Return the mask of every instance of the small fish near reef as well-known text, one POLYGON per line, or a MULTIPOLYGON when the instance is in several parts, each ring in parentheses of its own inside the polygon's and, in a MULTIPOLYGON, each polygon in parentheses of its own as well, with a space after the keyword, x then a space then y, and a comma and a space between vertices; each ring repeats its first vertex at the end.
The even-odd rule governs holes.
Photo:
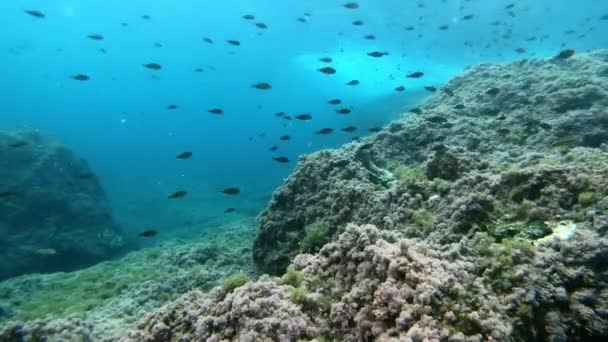
POLYGON ((331 128, 323 128, 315 132, 315 134, 322 135, 328 135, 332 133, 333 133, 334 130, 331 128))
POLYGON ((331 75, 336 73, 336 70, 334 68, 330 67, 323 67, 325 68, 316 69, 320 72, 326 74, 331 75))
POLYGON ((241 192, 239 188, 235 187, 231 187, 224 189, 219 192, 228 195, 237 195, 241 192))
POLYGON ((554 56, 552 60, 565 60, 575 55, 575 50, 573 49, 566 49, 562 51, 555 56, 554 56))
POLYGON ((226 213, 232 213, 236 211, 236 209, 234 208, 228 208, 223 212, 226 213))
POLYGON ((409 78, 413 78, 415 79, 420 78, 424 76, 424 73, 419 71, 417 71, 407 75, 406 77, 409 78))
POLYGON ((158 233, 159 232, 153 229, 149 229, 139 233, 138 236, 140 237, 147 238, 156 236, 158 233))
POLYGON ((290 162, 289 158, 282 156, 278 156, 280 157, 274 157, 273 160, 279 163, 288 163, 290 162))
POLYGON ((12 143, 8 144, 8 147, 15 149, 25 147, 29 145, 29 143, 25 141, 19 141, 12 143))
POLYGON ((187 191, 183 190, 179 190, 174 193, 169 195, 168 198, 169 199, 181 199, 187 196, 187 191))
POLYGON ((55 249, 51 248, 40 248, 42 249, 38 249, 34 250, 34 254, 41 256, 52 256, 57 254, 57 252, 55 249))

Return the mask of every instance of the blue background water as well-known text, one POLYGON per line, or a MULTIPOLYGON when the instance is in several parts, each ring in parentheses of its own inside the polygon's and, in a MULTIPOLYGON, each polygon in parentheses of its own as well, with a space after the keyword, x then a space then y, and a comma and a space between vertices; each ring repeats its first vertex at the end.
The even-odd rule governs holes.
POLYGON ((566 47, 579 51, 608 46, 608 21, 599 18, 608 12, 608 2, 594 0, 476 1, 434 0, 430 1, 362 0, 358 11, 342 8, 343 1, 265 0, 248 1, 160 0, 54 0, 42 1, 0 1, 0 128, 33 127, 57 136, 88 161, 100 177, 120 222, 128 229, 138 231, 152 227, 167 232, 186 227, 192 229, 242 215, 254 215, 266 204, 272 191, 292 169, 299 154, 342 144, 371 127, 384 124, 429 94, 421 88, 430 84, 438 87, 465 68, 481 62, 497 62, 532 56, 547 57, 566 47), (313 115, 311 122, 287 121, 274 117, 279 110, 293 115, 306 112, 313 115), (347 116, 338 115, 326 100, 340 97, 354 112, 347 116), (324 66, 317 58, 331 56, 338 73, 330 77, 315 70, 324 66), (165 196, 179 189, 189 190, 187 199, 169 202, 165 196), (217 190, 236 185, 244 192, 238 197, 226 197, 217 190), (255 90, 250 85, 261 81, 273 84, 272 91, 255 90), (338 130, 332 136, 320 136, 313 133, 324 126, 338 130), (38 19, 23 13, 27 8, 45 12, 46 19, 38 19), (278 164, 270 159, 278 154, 292 158, 291 164, 278 164), (80 72, 91 76, 89 82, 77 82, 69 77, 80 72), (195 152, 192 160, 176 160, 175 155, 183 151, 195 152), (403 76, 419 69, 427 75, 417 81, 403 76), (357 135, 340 132, 339 128, 351 125, 359 127, 357 135), (160 63, 164 68, 157 72, 141 67, 150 62, 160 63), (390 52, 388 56, 373 58, 365 55, 374 50, 390 52), (221 116, 210 115, 206 110, 218 107, 226 112, 221 116), (93 32, 106 36, 102 42, 86 38, 93 32), (362 81, 356 88, 343 85, 353 78, 362 81), (241 47, 228 46, 226 39, 241 40, 241 47), (240 17, 248 12, 257 17, 252 23, 240 17), (227 207, 237 207, 237 215, 224 215, 227 207), (294 137, 288 142, 280 142, 278 138, 286 133, 294 137), (406 93, 396 93, 393 89, 401 84, 407 88, 406 93), (253 22, 265 22, 269 29, 258 29, 253 22), (311 14, 306 23, 295 21, 306 13, 311 14), (366 23, 358 28, 351 23, 358 18, 366 23), (212 37, 214 44, 203 43, 202 37, 212 37), (528 51, 522 55, 513 51, 521 46, 528 51), (268 151, 272 145, 280 146, 276 154, 268 151), (473 20, 463 21, 461 17, 473 13, 473 20), (366 34, 375 34, 376 40, 363 39, 366 34), (171 103, 179 106, 178 110, 166 110, 171 103), (516 4, 511 11, 504 8, 510 3, 516 4), (443 25, 450 25, 446 32, 438 28, 443 25))

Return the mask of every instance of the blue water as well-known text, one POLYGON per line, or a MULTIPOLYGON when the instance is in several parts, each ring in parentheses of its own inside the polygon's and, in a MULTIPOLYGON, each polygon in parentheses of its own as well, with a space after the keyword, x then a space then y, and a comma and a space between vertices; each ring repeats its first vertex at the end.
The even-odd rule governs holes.
POLYGON ((222 212, 229 207, 237 207, 237 215, 254 215, 265 206, 272 192, 292 170, 299 154, 340 145, 365 132, 369 128, 385 124, 430 94, 422 88, 429 85, 438 87, 467 67, 483 62, 501 62, 527 57, 548 57, 566 47, 581 51, 608 46, 608 21, 598 18, 608 12, 608 2, 595 0, 475 1, 436 0, 428 1, 358 1, 360 8, 352 11, 342 7, 343 1, 267 0, 246 1, 162 0, 53 0, 43 1, 7 0, 0 2, 0 128, 31 127, 56 135, 90 163, 103 183, 117 217, 125 228, 137 231, 151 226, 166 231, 230 219, 222 212), (274 116, 279 110, 290 114, 309 113, 314 117, 310 122, 286 121, 274 116), (327 101, 337 97, 354 110, 349 116, 337 115, 327 101), (315 70, 326 65, 317 61, 319 57, 333 57, 337 74, 331 77, 315 70), (168 201, 166 195, 180 189, 189 190, 189 196, 181 201, 168 201), (230 186, 239 186, 243 193, 237 197, 226 197, 217 191, 230 186), (250 13, 269 26, 265 31, 240 16, 250 13), (265 92, 249 86, 258 82, 271 82, 273 89, 265 92), (421 80, 406 79, 404 75, 421 69, 426 75, 421 80), (192 160, 176 160, 175 155, 184 151, 195 152, 192 160), (47 18, 37 19, 24 13, 28 9, 43 11, 47 18), (337 131, 328 137, 313 134, 325 126, 337 131), (293 162, 279 165, 270 158, 283 154, 293 162), (83 73, 92 77, 88 82, 73 81, 70 76, 83 73), (153 62, 162 64, 162 71, 152 71, 141 66, 153 62), (374 58, 365 55, 374 50, 390 52, 386 57, 374 58), (360 131, 351 135, 338 129, 352 124, 360 131), (210 108, 223 108, 222 117, 208 114, 210 108), (102 42, 86 38, 93 33, 105 35, 102 42), (362 83, 354 88, 343 84, 355 78, 362 83), (228 39, 240 40, 240 48, 225 43, 228 39), (397 94, 393 89, 403 84, 408 90, 397 94), (285 143, 278 138, 288 133, 293 139, 285 143), (307 23, 295 21, 309 12, 307 23), (350 24, 357 19, 364 21, 363 27, 350 24), (202 37, 213 38, 214 44, 203 43, 202 37), (280 146, 276 154, 267 150, 273 145, 280 146), (375 34, 376 40, 363 39, 366 34, 375 34), (474 14, 473 20, 461 20, 467 14, 474 14), (172 104, 179 106, 178 110, 166 110, 172 104), (504 8, 510 3, 516 4, 511 11, 504 8), (513 51, 525 47, 525 54, 513 51))

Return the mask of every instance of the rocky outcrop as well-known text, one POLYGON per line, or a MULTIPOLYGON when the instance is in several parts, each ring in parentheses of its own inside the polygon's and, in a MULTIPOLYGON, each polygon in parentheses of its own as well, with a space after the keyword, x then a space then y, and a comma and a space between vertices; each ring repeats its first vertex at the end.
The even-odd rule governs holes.
POLYGON ((275 274, 281 274, 295 255, 303 250, 300 244, 307 236, 307 226, 323 224, 332 235, 340 231, 350 222, 362 224, 372 223, 383 229, 398 230, 410 237, 422 237, 439 241, 453 241, 480 230, 520 235, 519 229, 535 221, 542 230, 546 220, 571 219, 578 222, 593 219, 586 213, 595 212, 595 216, 607 215, 593 206, 605 197, 608 172, 605 160, 608 137, 608 83, 608 52, 602 51, 563 60, 527 60, 501 65, 480 65, 449 82, 442 91, 375 135, 335 150, 322 151, 302 158, 294 172, 274 194, 268 208, 259 216, 260 226, 254 249, 254 259, 261 270, 275 274), (580 203, 580 195, 591 194, 594 203, 580 203))
POLYGON ((65 146, 53 139, 33 130, 21 130, 17 131, 0 131, 0 247, 2 254, 0 261, 0 279, 16 275, 33 272, 47 272, 72 269, 83 266, 110 256, 112 252, 123 245, 123 238, 119 228, 111 215, 109 205, 96 177, 85 161, 77 157, 65 146))

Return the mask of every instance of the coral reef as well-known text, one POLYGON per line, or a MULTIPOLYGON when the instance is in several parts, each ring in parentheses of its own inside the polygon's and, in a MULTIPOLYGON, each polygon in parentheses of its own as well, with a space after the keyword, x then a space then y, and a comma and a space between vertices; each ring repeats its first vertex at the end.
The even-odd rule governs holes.
POLYGON ((124 244, 121 231, 111 216, 109 205, 96 177, 85 161, 81 160, 65 146, 51 138, 33 130, 18 130, 16 131, 0 131, 0 221, 0 247, 4 256, 0 259, 0 279, 33 272, 45 272, 74 269, 107 258, 124 244))
POLYGON ((181 240, 169 242, 161 246, 133 252, 118 260, 103 262, 89 268, 69 273, 27 275, 0 282, 0 307, 0 334, 0 341, 15 341, 12 336, 21 336, 27 340, 36 340, 35 336, 49 336, 59 341, 70 340, 62 338, 62 333, 86 337, 81 340, 112 340, 144 313, 152 310, 188 291, 194 289, 206 291, 222 283, 222 279, 232 274, 253 276, 251 260, 251 245, 255 232, 254 220, 247 219, 219 227, 209 228, 197 239, 185 241, 181 240), (5 318, 1 315, 6 310, 5 318))

